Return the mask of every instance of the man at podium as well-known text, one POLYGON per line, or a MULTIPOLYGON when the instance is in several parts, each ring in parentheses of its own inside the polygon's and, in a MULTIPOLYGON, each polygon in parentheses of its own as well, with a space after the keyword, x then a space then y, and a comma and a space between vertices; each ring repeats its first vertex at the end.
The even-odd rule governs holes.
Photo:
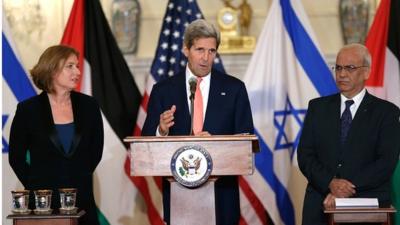
POLYGON ((367 48, 360 44, 350 44, 342 48, 338 53, 334 69, 336 78, 336 84, 340 93, 311 100, 308 108, 298 149, 298 161, 300 169, 308 181, 303 208, 303 225, 318 225, 327 224, 327 219, 323 212, 324 207, 334 207, 335 198, 351 197, 366 198, 378 198, 380 206, 388 206, 391 202, 391 178, 396 165, 399 159, 400 143, 400 109, 393 104, 369 94, 365 87, 365 82, 369 78, 371 67, 371 56, 367 48))
MULTIPOLYGON (((249 100, 244 83, 238 79, 211 68, 212 67, 220 41, 220 34, 213 25, 202 19, 198 19, 192 22, 186 29, 184 35, 184 53, 188 60, 185 70, 173 76, 154 85, 149 101, 146 120, 142 130, 142 136, 191 135, 228 135, 254 132, 253 123, 249 100)), ((240 213, 238 180, 236 176, 225 176, 218 179, 215 184, 216 224, 221 225, 228 225, 238 224, 240 213)), ((163 188, 164 219, 169 225, 170 217, 170 187, 169 182, 163 179, 163 188)))

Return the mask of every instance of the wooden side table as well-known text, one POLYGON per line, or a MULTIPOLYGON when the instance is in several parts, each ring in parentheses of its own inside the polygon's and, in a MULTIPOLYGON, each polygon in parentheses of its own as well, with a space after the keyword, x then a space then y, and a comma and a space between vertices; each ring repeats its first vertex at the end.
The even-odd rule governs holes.
POLYGON ((13 225, 78 225, 78 219, 86 213, 83 209, 76 214, 66 215, 67 214, 62 214, 40 215, 36 215, 32 213, 27 215, 12 214, 7 216, 7 219, 12 219, 13 221, 13 225))
POLYGON ((396 208, 390 207, 388 208, 352 208, 340 209, 334 208, 324 209, 324 213, 328 214, 329 218, 328 219, 329 225, 334 225, 340 223, 381 223, 384 225, 392 225, 392 214, 396 212, 396 208))

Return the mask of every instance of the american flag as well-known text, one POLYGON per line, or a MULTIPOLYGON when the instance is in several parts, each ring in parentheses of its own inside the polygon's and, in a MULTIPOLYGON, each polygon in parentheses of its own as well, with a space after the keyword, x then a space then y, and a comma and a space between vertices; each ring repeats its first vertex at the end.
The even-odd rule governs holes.
MULTIPOLYGON (((191 22, 197 19, 204 18, 195 0, 169 0, 163 22, 155 57, 152 63, 151 70, 146 83, 145 91, 139 112, 134 134, 136 136, 140 136, 142 127, 145 120, 148 101, 153 85, 157 82, 172 76, 185 69, 187 60, 182 51, 183 41, 183 37, 185 29, 191 22)), ((149 222, 153 225, 162 224, 162 194, 161 179, 150 177, 130 177, 131 181, 136 185, 145 200, 147 206, 149 222)), ((265 211, 248 184, 244 179, 240 178, 239 181, 241 189, 240 191, 241 195, 240 199, 247 203, 246 208, 242 210, 241 225, 250 224, 266 224, 266 216, 265 211)), ((219 56, 217 56, 214 62, 214 68, 220 71, 225 72, 219 56)), ((127 159, 125 165, 125 171, 129 177, 129 160, 127 159)))
MULTIPOLYGON (((197 19, 204 18, 195 0, 179 1, 170 0, 168 4, 162 27, 157 50, 156 55, 153 61, 151 69, 151 77, 157 82, 170 76, 172 76, 185 68, 186 64, 186 58, 182 52, 183 42, 183 35, 186 28, 191 22, 197 19)), ((215 61, 215 68, 224 71, 224 69, 218 56, 215 61)))

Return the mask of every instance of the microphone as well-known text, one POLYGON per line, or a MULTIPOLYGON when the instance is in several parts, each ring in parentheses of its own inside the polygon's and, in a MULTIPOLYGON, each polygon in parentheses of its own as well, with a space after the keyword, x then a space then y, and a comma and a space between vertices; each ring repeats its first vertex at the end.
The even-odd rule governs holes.
POLYGON ((193 129, 194 111, 194 100, 196 89, 197 83, 197 79, 195 77, 191 77, 188 82, 189 82, 190 96, 190 106, 191 118, 191 122, 190 135, 193 135, 193 129))
POLYGON ((190 100, 193 101, 194 99, 196 89, 197 83, 197 79, 193 77, 191 77, 188 82, 189 82, 190 92, 190 100))

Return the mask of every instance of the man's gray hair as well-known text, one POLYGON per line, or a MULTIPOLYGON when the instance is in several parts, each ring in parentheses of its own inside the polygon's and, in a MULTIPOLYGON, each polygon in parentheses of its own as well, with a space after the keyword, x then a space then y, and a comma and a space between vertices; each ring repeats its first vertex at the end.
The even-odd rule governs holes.
POLYGON ((372 61, 371 55, 368 49, 365 45, 357 43, 353 43, 343 46, 340 51, 344 49, 354 49, 362 58, 363 56, 363 61, 364 65, 370 67, 371 65, 371 59, 372 61))
POLYGON ((215 38, 216 42, 216 46, 217 50, 220 43, 220 33, 215 27, 215 26, 203 19, 197 19, 188 25, 185 31, 184 36, 184 46, 185 46, 189 49, 190 49, 194 42, 194 40, 201 38, 215 38))

